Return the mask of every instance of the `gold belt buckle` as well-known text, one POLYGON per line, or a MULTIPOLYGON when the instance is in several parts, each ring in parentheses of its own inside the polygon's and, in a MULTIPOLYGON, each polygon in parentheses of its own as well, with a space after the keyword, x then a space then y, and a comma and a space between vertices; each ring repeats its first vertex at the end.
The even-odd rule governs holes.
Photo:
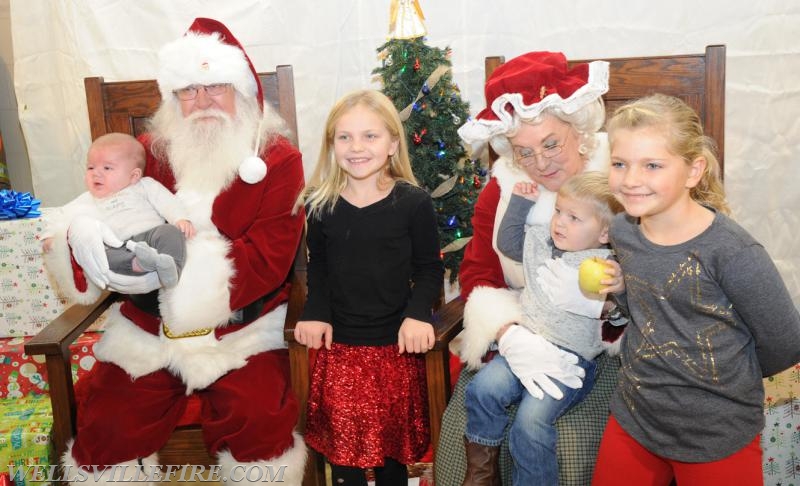
POLYGON ((162 320, 162 327, 164 336, 170 339, 178 339, 192 337, 204 336, 210 334, 215 328, 201 328, 189 331, 179 334, 173 334, 170 330, 166 322, 162 320))

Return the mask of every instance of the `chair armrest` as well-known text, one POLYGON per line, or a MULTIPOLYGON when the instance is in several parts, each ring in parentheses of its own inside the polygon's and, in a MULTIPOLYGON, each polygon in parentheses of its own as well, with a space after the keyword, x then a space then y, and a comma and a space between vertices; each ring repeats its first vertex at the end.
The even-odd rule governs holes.
POLYGON ((433 315, 432 322, 434 328, 435 338, 434 347, 425 354, 427 387, 431 443, 433 450, 437 448, 441 430, 441 420, 451 393, 450 366, 449 367, 450 356, 449 345, 452 340, 462 329, 464 303, 459 298, 441 305, 433 315))
POLYGON ((52 321, 41 331, 27 341, 24 346, 27 355, 60 355, 67 351, 70 344, 119 298, 118 294, 104 290, 97 302, 87 305, 76 304, 69 307, 52 321))
POLYGON ((69 345, 107 309, 119 298, 118 294, 105 291, 94 304, 86 305, 77 304, 70 307, 52 321, 40 332, 28 340, 24 345, 25 353, 29 355, 45 355, 45 362, 53 415, 52 441, 56 458, 61 458, 66 450, 68 441, 73 437, 75 432, 76 406, 71 369, 69 345))
POLYGON ((463 327, 463 317, 464 303, 459 297, 444 304, 434 313, 432 322, 435 334, 435 341, 434 350, 447 349, 450 343, 461 331, 463 327))
POLYGON ((294 336, 294 330, 303 310, 305 303, 307 292, 306 284, 303 278, 293 278, 291 282, 291 288, 288 302, 287 313, 284 325, 284 338, 289 344, 296 343, 294 336))

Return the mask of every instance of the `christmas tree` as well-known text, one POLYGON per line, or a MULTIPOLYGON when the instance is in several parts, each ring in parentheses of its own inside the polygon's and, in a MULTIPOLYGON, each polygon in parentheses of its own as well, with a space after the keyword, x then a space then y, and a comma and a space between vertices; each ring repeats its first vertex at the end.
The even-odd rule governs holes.
POLYGON ((481 188, 486 172, 475 159, 471 161, 456 131, 468 118, 468 104, 461 99, 459 89, 453 82, 451 73, 450 50, 431 47, 425 43, 423 17, 417 0, 392 0, 389 41, 377 49, 381 66, 373 71, 383 84, 383 91, 394 103, 404 123, 413 170, 419 184, 431 194, 438 217, 438 225, 444 263, 451 282, 456 280, 464 246, 472 236, 471 220, 475 201, 481 188))

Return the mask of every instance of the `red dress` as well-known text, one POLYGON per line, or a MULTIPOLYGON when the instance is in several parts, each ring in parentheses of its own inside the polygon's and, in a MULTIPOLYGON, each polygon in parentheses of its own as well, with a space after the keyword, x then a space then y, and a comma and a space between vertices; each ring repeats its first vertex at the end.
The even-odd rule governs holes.
POLYGON ((312 384, 308 403, 306 443, 324 455, 333 464, 365 468, 383 465, 384 457, 390 457, 404 464, 415 463, 425 452, 429 442, 429 426, 424 355, 410 353, 398 354, 398 345, 374 346, 359 346, 333 343, 331 350, 321 349, 318 353, 311 380, 312 384))

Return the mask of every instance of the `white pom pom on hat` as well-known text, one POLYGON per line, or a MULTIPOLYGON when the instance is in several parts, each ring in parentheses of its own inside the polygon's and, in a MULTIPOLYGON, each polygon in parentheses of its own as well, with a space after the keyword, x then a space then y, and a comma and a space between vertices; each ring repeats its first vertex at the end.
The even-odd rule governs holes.
MULTIPOLYGON (((165 45, 159 52, 159 66, 157 78, 162 98, 173 96, 173 91, 195 84, 204 85, 220 83, 230 83, 238 92, 247 97, 256 97, 259 106, 263 111, 263 89, 257 72, 242 46, 225 25, 216 20, 208 18, 196 18, 183 37, 165 45)), ((265 163, 258 156, 249 156, 239 166, 239 176, 247 183, 254 184, 264 179, 267 171, 265 163)))
POLYGON ((245 182, 252 184, 258 183, 266 177, 267 169, 266 165, 262 159, 256 156, 249 156, 243 160, 238 169, 239 177, 245 182))

